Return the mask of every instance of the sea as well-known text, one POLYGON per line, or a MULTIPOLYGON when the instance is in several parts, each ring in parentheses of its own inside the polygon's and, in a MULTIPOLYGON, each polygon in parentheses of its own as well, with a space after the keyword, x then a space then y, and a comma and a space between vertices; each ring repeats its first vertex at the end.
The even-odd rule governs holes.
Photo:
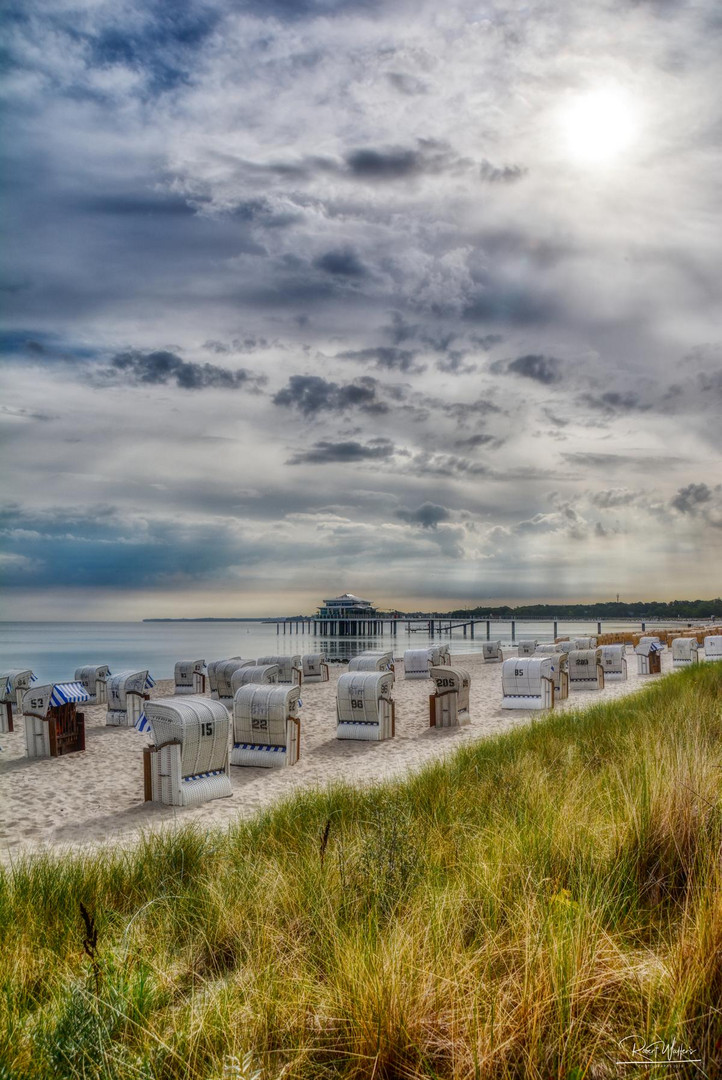
MULTIPOLYGON (((358 638, 334 638, 319 634, 276 632, 276 625, 260 621, 81 622, 0 622, 0 672, 16 668, 31 668, 41 683, 72 680, 77 667, 107 664, 112 672, 131 668, 148 669, 155 680, 173 678, 175 661, 189 659, 215 660, 233 656, 254 659, 263 656, 321 652, 328 658, 346 660, 367 649, 391 649, 396 657, 402 657, 405 650, 441 642, 449 644, 452 655, 480 652, 486 636, 486 623, 477 623, 475 640, 464 636, 461 628, 432 638, 426 630, 407 633, 406 623, 399 620, 396 637, 388 634, 358 638)), ((516 622, 516 638, 535 638, 540 641, 553 641, 551 620, 516 622)), ((596 621, 558 621, 558 634, 583 636, 597 633, 596 621)), ((491 623, 491 638, 511 645, 511 622, 496 620, 491 623)), ((630 629, 630 622, 604 621, 604 633, 630 629)))

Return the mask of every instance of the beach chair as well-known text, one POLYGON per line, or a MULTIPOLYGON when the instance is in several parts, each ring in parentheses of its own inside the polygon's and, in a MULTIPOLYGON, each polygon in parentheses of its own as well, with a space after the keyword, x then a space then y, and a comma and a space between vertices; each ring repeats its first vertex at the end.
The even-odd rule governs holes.
POLYGON ((430 674, 435 686, 435 692, 429 697, 430 727, 445 728, 464 726, 470 723, 469 701, 470 685, 470 674, 464 669, 442 665, 433 665, 430 674))
POLYGON ((13 720, 16 715, 22 713, 22 698, 28 688, 36 681, 36 677, 30 669, 10 669, 0 674, 0 689, 2 693, 0 714, 0 732, 12 732, 14 728, 13 720))
POLYGON ((155 684, 147 669, 140 670, 127 670, 108 677, 107 682, 108 710, 106 716, 106 726, 125 727, 134 727, 142 716, 145 702, 150 698, 148 692, 155 684))
POLYGON ((586 648, 582 649, 572 649, 567 655, 568 659, 569 691, 600 690, 604 688, 604 668, 600 660, 599 651, 595 648, 586 648))
POLYGON ((350 672, 394 671, 393 658, 393 653, 390 651, 366 651, 354 657, 350 660, 348 669, 350 672))
POLYGON ((302 664, 301 655, 288 655, 259 657, 257 661, 257 666, 276 665, 279 667, 279 673, 278 682, 284 684, 301 685, 303 680, 302 664))
POLYGON ((264 685, 280 683, 280 667, 274 663, 264 665, 254 665, 237 668, 233 673, 231 679, 231 688, 233 701, 235 702, 236 693, 241 686, 252 684, 264 685))
POLYGON ((92 705, 99 704, 107 704, 107 680, 111 673, 108 665, 87 666, 76 669, 74 681, 82 684, 88 695, 88 703, 92 705))
POLYGON ((672 667, 674 670, 686 667, 698 662, 698 643, 696 637, 678 637, 673 640, 672 645, 672 667))
POLYGON ((232 661, 236 662, 238 666, 249 666, 256 662, 250 659, 244 660, 239 656, 211 661, 207 664, 207 682, 210 695, 213 700, 218 700, 218 671, 224 665, 232 661))
POLYGON ((722 635, 709 635, 704 638, 704 650, 705 660, 710 661, 718 661, 722 660, 722 635))
POLYGON ((499 663, 503 662, 503 656, 501 640, 485 641, 482 645, 482 655, 485 663, 499 663))
POLYGON ((523 657, 533 656, 536 650, 537 642, 535 639, 523 639, 519 641, 517 649, 518 656, 523 657))
POLYGON ((393 737, 395 733, 395 704, 391 697, 394 680, 393 671, 356 671, 340 675, 337 686, 337 728, 336 737, 340 739, 374 741, 381 741, 393 737))
POLYGON ((329 667, 324 655, 320 654, 305 654, 301 656, 302 677, 304 683, 323 682, 329 681, 329 667))
POLYGON ((568 652, 564 643, 542 643, 537 645, 535 656, 549 656, 552 661, 554 686, 554 697, 555 703, 566 699, 569 693, 568 652))
POLYGON ((554 707, 554 675, 552 658, 547 656, 513 657, 504 661, 502 667, 502 709, 540 710, 554 707))
POLYGON ((227 710, 222 703, 201 696, 187 696, 182 699, 171 697, 147 702, 144 719, 138 724, 141 730, 150 731, 154 743, 144 749, 144 786, 145 800, 172 806, 195 806, 214 799, 231 796, 228 744, 230 723, 227 710))
POLYGON ((658 651, 663 651, 666 647, 666 639, 664 643, 659 636, 645 635, 640 636, 638 644, 645 645, 652 643, 658 646, 658 651))
POLYGON ((300 690, 299 686, 249 684, 239 687, 235 694, 233 709, 233 743, 230 759, 232 765, 239 766, 276 767, 289 766, 298 762, 300 754, 300 690))
POLYGON ((572 639, 570 651, 571 649, 580 650, 585 650, 597 648, 597 638, 593 636, 585 636, 583 637, 576 637, 572 639))
MULTIPOLYGON (((238 658, 231 658, 226 660, 216 661, 213 665, 213 675, 211 697, 223 703, 230 712, 232 707, 234 692, 232 684, 233 675, 239 670, 256 665, 253 660, 238 658)), ((211 680, 211 665, 209 665, 209 683, 211 680)))
POLYGON ((204 694, 206 687, 206 664, 204 659, 197 660, 183 660, 176 662, 174 669, 174 696, 195 696, 204 694))
POLYGON ((663 647, 658 639, 649 639, 642 641, 635 647, 635 652, 637 656, 638 672, 639 675, 652 675, 661 673, 661 652, 663 647))
POLYGON ((437 644, 427 647, 431 662, 433 666, 446 665, 451 665, 450 647, 446 644, 437 644))
MULTIPOLYGON (((411 649, 404 652, 403 662, 404 664, 404 678, 407 680, 412 679, 428 679, 430 674, 430 670, 433 663, 431 649, 411 649)), ((434 650, 438 656, 439 650, 434 650)))
POLYGON ((625 644, 606 644, 598 647, 599 660, 603 668, 605 681, 626 681, 628 675, 625 654, 626 648, 625 644))
POLYGON ((33 687, 25 691, 22 701, 22 710, 24 714, 25 735, 27 755, 31 758, 56 757, 85 750, 85 714, 77 712, 76 704, 89 702, 89 695, 80 682, 49 684, 33 687))

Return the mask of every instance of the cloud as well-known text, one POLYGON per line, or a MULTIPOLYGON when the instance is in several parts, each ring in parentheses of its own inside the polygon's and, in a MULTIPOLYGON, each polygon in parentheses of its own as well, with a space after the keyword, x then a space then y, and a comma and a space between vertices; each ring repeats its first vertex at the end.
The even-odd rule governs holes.
POLYGON ((499 167, 492 165, 488 160, 483 160, 479 167, 479 173, 482 180, 491 183, 513 183, 521 179, 526 175, 528 171, 525 167, 518 165, 507 165, 499 167))
POLYGON ((506 365, 506 371, 536 381, 545 385, 549 385, 561 381, 559 360, 554 357, 550 357, 539 354, 526 354, 518 357, 506 365))
POLYGON ((337 442, 324 440, 316 442, 309 450, 300 451, 289 459, 288 464, 295 465, 308 463, 312 464, 351 463, 366 461, 376 461, 391 458, 395 452, 394 444, 386 439, 379 438, 364 444, 353 440, 337 442))
POLYGON ((139 385, 161 385, 174 384, 184 390, 196 390, 209 388, 236 389, 243 387, 256 391, 265 381, 265 377, 252 374, 244 369, 233 370, 208 363, 202 364, 186 361, 174 353, 162 350, 144 353, 134 349, 114 356, 107 371, 113 374, 122 373, 124 382, 139 385))
POLYGON ((438 174, 448 170, 455 171, 468 168, 471 163, 468 159, 462 159, 444 142, 426 138, 419 138, 416 148, 393 146, 380 148, 364 147, 353 150, 346 155, 345 162, 350 175, 357 179, 371 182, 404 180, 423 174, 438 174))
POLYGON ((366 276, 367 270, 356 252, 349 248, 326 251, 314 261, 314 265, 325 272, 337 276, 359 278, 366 276))
POLYGON ((693 514, 698 512, 701 506, 710 502, 713 493, 706 483, 701 483, 692 483, 680 489, 671 501, 671 505, 683 514, 693 514))
POLYGON ((411 351, 387 346, 378 346, 357 350, 349 350, 336 354, 338 359, 373 363, 376 368, 399 371, 406 373, 414 372, 419 373, 426 369, 422 366, 414 363, 416 353, 411 351))
POLYGON ((591 497, 591 503, 601 509, 611 509, 631 505, 639 499, 641 493, 632 491, 626 488, 615 488, 595 492, 591 497))
POLYGON ((632 392, 623 393, 614 391, 608 391, 599 395, 585 394, 581 396, 580 400, 594 409, 610 414, 622 412, 645 411, 649 409, 650 405, 642 402, 637 394, 632 392))
POLYGON ((426 501, 414 510, 402 507, 396 511, 396 516, 402 520, 410 523, 417 524, 426 529, 436 529, 440 522, 448 521, 451 515, 449 510, 443 506, 426 501))
POLYGON ((369 376, 362 377, 350 383, 340 384, 327 380, 321 376, 303 375, 292 375, 283 389, 277 392, 273 398, 273 404, 296 409, 306 416, 313 416, 321 412, 335 412, 340 413, 355 408, 365 413, 379 415, 389 411, 389 405, 379 397, 380 384, 377 380, 369 376))

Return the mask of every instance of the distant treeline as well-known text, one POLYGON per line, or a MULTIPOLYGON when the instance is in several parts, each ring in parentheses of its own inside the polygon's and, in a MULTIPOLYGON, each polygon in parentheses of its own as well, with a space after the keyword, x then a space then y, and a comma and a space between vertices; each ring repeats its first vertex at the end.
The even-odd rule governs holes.
POLYGON ((515 607, 503 606, 494 608, 484 607, 457 609, 444 613, 444 617, 461 618, 469 617, 563 619, 574 620, 578 619, 653 618, 679 618, 698 619, 722 616, 722 598, 708 600, 678 600, 670 602, 609 602, 605 603, 556 605, 540 604, 515 607))

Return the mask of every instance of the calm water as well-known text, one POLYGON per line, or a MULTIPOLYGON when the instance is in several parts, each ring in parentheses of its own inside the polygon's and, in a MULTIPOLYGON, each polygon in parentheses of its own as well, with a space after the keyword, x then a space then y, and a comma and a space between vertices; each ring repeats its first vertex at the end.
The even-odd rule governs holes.
MULTIPOLYGON (((78 666, 108 664, 112 672, 132 667, 147 668, 155 679, 172 677, 176 660, 203 658, 207 661, 237 655, 250 659, 265 655, 313 652, 323 652, 326 656, 348 658, 368 648, 390 648, 400 657, 407 648, 422 648, 432 640, 425 631, 407 634, 404 624, 399 624, 397 636, 334 639, 310 634, 277 635, 275 625, 258 622, 244 623, 122 623, 0 622, 0 671, 10 668, 31 667, 41 683, 71 679, 78 666)), ((464 637, 461 630, 435 637, 436 642, 449 642, 453 654, 480 652, 486 627, 477 624, 475 641, 464 637)), ((516 638, 531 637, 547 641, 552 640, 552 623, 516 623, 516 638)), ((596 634, 596 622, 560 622, 559 634, 596 634)), ((511 623, 500 621, 491 625, 491 638, 511 642, 511 623)), ((604 632, 627 629, 631 624, 610 622, 603 623, 604 632)))

